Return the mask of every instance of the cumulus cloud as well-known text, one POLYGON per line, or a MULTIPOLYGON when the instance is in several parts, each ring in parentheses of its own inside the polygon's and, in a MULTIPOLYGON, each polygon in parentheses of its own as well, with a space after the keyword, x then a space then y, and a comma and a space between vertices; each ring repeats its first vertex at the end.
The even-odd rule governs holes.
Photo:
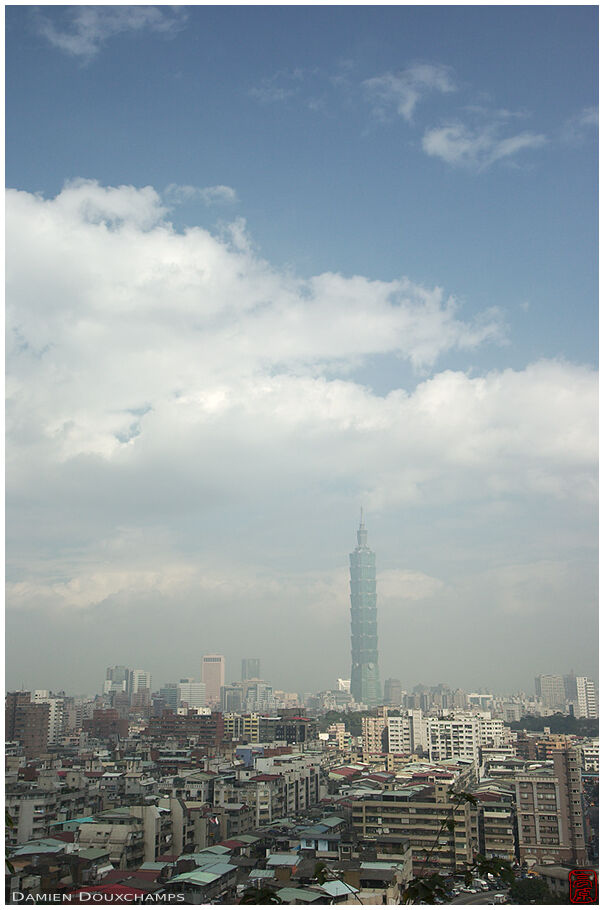
POLYGON ((173 183, 168 185, 164 191, 163 196, 166 201, 173 204, 179 204, 198 200, 202 202, 206 205, 221 204, 231 204, 237 202, 237 195, 235 190, 231 187, 223 185, 219 185, 204 187, 197 187, 189 185, 180 185, 173 183))
MULTIPOLYGON (((351 510, 360 502, 384 525, 393 522, 395 540, 411 509, 477 511, 486 503, 506 507, 494 523, 516 541, 526 527, 525 504, 555 510, 561 528, 583 526, 596 501, 597 441, 596 426, 597 376, 594 370, 562 361, 546 361, 480 375, 441 367, 450 352, 470 351, 506 337, 498 314, 486 312, 471 320, 443 289, 423 287, 406 278, 390 281, 327 273, 304 279, 270 265, 258 255, 242 220, 219 236, 199 228, 175 231, 160 195, 151 187, 103 187, 93 181, 77 180, 53 199, 7 190, 7 412, 8 606, 25 610, 108 611, 169 603, 174 612, 194 603, 216 631, 213 647, 220 648, 221 615, 232 629, 252 612, 260 623, 288 624, 305 649, 317 646, 304 615, 324 629, 326 649, 338 642, 347 665, 347 588, 345 559, 352 542, 343 530, 351 510), (383 355, 396 355, 416 369, 412 385, 381 396, 354 381, 355 366, 383 355)), ((383 549, 382 594, 394 624, 398 605, 446 603, 454 588, 434 562, 444 543, 434 526, 425 559, 383 549)), ((551 520, 532 532, 527 547, 555 544, 557 523, 551 520)), ((478 529, 468 546, 476 560, 483 530, 494 527, 491 515, 475 518, 478 529)), ((537 600, 545 596, 534 575, 526 578, 537 600)), ((519 565, 504 549, 498 564, 519 565)))
POLYGON ((543 134, 527 131, 510 136, 502 136, 498 124, 487 124, 475 127, 470 127, 459 122, 428 129, 424 134, 422 142, 423 149, 428 155, 440 158, 449 164, 475 170, 485 170, 498 161, 509 160, 520 152, 529 149, 541 148, 548 141, 543 134))
POLYGON ((414 65, 398 72, 390 72, 365 80, 363 85, 378 115, 383 116, 387 114, 393 109, 408 121, 412 120, 415 109, 420 100, 431 92, 449 93, 457 90, 451 69, 443 65, 426 63, 414 65))
POLYGON ((40 15, 38 19, 39 32, 54 46, 70 55, 86 60, 92 59, 100 50, 103 44, 113 36, 127 32, 149 31, 168 36, 174 35, 183 28, 187 17, 186 11, 178 8, 147 6, 82 6, 64 8, 62 12, 67 21, 62 29, 57 24, 57 14, 56 9, 52 18, 40 15))

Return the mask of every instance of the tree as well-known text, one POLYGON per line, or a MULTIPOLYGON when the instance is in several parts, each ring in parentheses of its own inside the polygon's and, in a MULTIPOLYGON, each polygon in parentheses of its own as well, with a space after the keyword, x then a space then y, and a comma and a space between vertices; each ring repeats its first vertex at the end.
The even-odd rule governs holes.
POLYGON ((527 904, 531 903, 542 904, 547 904, 558 903, 558 899, 548 888, 544 881, 534 876, 523 879, 519 879, 514 882, 510 890, 510 897, 514 903, 521 904, 527 904))

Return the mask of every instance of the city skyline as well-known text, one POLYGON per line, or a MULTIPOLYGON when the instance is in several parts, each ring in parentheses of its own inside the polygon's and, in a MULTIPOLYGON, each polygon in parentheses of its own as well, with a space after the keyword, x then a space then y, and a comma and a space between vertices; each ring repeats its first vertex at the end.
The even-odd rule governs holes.
POLYGON ((381 678, 530 692, 534 677, 573 668, 597 681, 597 9, 589 7, 10 7, 6 9, 6 620, 8 685, 88 691, 92 661, 146 668, 158 681, 198 675, 199 654, 221 653, 234 669, 247 654, 258 655, 264 676, 288 690, 328 689, 350 668, 349 535, 364 505, 378 562, 381 678))

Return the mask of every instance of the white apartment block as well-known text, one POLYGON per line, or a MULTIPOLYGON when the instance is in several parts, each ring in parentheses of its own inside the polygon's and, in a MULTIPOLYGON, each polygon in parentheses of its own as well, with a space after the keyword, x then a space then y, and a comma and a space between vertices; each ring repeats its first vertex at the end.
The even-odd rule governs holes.
POLYGON ((580 745, 582 757, 582 768, 584 772, 591 773, 599 773, 599 738, 592 739, 583 741, 580 745))
POLYGON ((448 759, 461 759, 478 762, 480 741, 479 726, 479 719, 473 715, 468 717, 427 718, 428 736, 428 753, 431 761, 442 761, 448 759))
POLYGON ((388 749, 389 753, 410 755, 413 751, 413 738, 412 719, 408 716, 396 716, 388 718, 388 749))
POLYGON ((576 677, 577 689, 577 697, 578 707, 577 716, 587 718, 597 718, 599 713, 594 681, 586 677, 576 677))

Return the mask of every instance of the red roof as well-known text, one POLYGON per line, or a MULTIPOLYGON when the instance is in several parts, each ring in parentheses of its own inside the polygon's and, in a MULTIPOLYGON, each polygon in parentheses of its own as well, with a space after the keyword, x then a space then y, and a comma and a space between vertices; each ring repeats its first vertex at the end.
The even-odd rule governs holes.
POLYGON ((249 780, 256 781, 271 781, 279 779, 280 775, 268 774, 260 774, 249 780))
POLYGON ((117 869, 111 869, 107 874, 103 876, 102 880, 104 884, 113 884, 120 883, 131 875, 131 872, 129 870, 117 869))
POLYGON ((351 777, 360 773, 359 771, 354 769, 345 767, 343 768, 331 769, 330 773, 335 773, 347 777, 351 777))
POLYGON ((219 846, 224 846, 233 849, 244 846, 248 846, 243 842, 235 840, 225 840, 220 842, 219 846))
POLYGON ((65 831, 63 832, 58 832, 51 835, 53 839, 58 839, 68 843, 72 843, 75 842, 75 831, 65 831))

